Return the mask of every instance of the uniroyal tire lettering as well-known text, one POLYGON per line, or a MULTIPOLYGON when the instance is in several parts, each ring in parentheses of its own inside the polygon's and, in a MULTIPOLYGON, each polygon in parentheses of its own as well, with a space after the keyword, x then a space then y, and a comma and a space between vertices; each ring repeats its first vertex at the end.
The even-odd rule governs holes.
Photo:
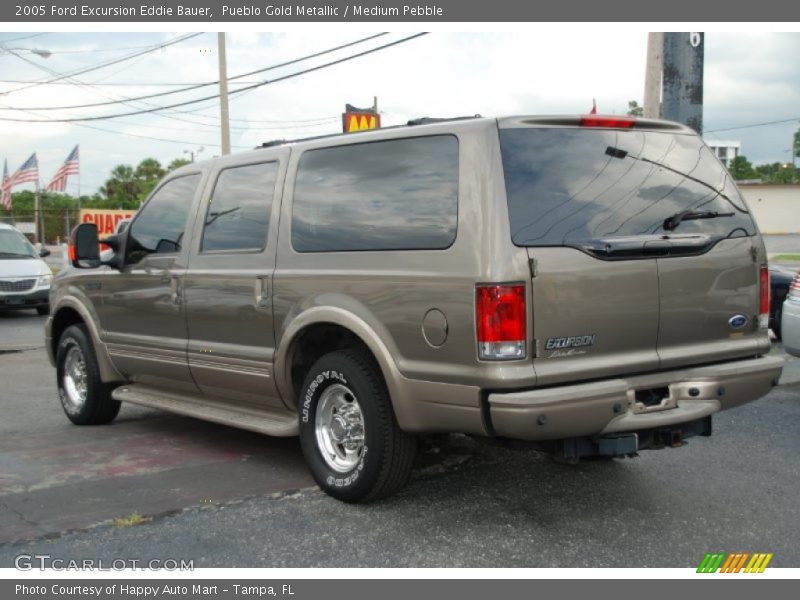
POLYGON ((302 422, 306 423, 309 422, 310 416, 310 409, 313 397, 317 389, 324 382, 333 379, 339 380, 342 384, 347 384, 347 381, 344 376, 333 370, 328 370, 320 373, 309 385, 304 396, 302 407, 302 422))
POLYGON ((361 458, 359 462, 352 472, 346 478, 336 478, 332 476, 328 476, 326 480, 328 485, 338 487, 345 487, 356 483, 364 467, 364 460, 367 454, 368 447, 364 446, 361 458))

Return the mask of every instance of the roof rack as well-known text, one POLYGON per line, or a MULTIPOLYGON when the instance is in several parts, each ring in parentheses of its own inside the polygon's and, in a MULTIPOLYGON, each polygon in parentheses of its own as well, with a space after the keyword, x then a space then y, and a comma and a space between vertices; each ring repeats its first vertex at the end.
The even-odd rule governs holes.
POLYGON ((407 122, 407 126, 415 126, 435 123, 474 119, 481 118, 483 117, 479 114, 469 116, 451 117, 447 118, 425 117, 410 120, 407 122))
MULTIPOLYGON (((483 118, 479 113, 471 116, 467 116, 444 118, 439 118, 425 117, 409 120, 405 125, 401 125, 379 128, 382 130, 390 130, 409 127, 437 123, 483 118)), ((270 148, 287 144, 292 143, 337 137, 347 135, 347 133, 335 133, 288 140, 286 139, 278 139, 265 142, 255 148, 256 149, 270 148)), ((366 131, 377 131, 375 130, 363 130, 366 131)))

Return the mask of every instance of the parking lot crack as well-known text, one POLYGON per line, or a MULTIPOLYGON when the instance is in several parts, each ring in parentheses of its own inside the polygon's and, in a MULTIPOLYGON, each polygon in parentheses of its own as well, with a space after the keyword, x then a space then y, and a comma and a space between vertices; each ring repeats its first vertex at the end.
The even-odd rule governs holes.
POLYGON ((10 506, 6 503, 0 500, 0 506, 5 509, 17 516, 24 523, 33 527, 39 527, 39 523, 36 522, 29 519, 20 511, 10 506))

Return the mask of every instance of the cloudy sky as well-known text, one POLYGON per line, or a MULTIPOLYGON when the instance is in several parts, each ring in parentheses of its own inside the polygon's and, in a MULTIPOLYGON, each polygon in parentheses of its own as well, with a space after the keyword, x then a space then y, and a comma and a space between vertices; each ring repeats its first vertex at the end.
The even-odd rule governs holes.
MULTIPOLYGON (((232 151, 242 151, 268 140, 338 132, 345 103, 367 107, 377 95, 384 125, 398 125, 413 117, 430 116, 585 113, 596 97, 599 113, 625 113, 629 100, 642 101, 647 33, 628 28, 613 31, 534 26, 524 30, 488 33, 436 32, 330 67, 231 96, 232 151)), ((186 32, 114 33, 66 33, 0 32, 0 118, 45 120, 112 115, 185 102, 218 93, 215 86, 142 100, 128 99, 180 89, 182 85, 212 82, 218 78, 216 33, 206 33, 152 52, 68 78, 62 77, 178 39, 186 32), (42 111, 42 108, 116 102, 105 106, 42 111), (30 84, 60 78, 44 86, 30 84), (45 59, 34 51, 52 53, 45 59)), ((800 33, 710 33, 706 35, 704 119, 707 139, 740 140, 744 154, 755 163, 789 160, 792 135, 800 126, 800 33), (787 123, 740 128, 785 119, 787 123)), ((200 160, 219 154, 219 109, 217 99, 140 115, 74 123, 0 121, 0 161, 7 158, 12 173, 33 151, 38 152, 41 178, 45 184, 77 142, 81 148, 81 193, 95 193, 115 165, 153 157, 165 164, 194 150, 200 160)), ((318 53, 378 33, 367 29, 322 27, 309 32, 229 32, 227 42, 229 77, 318 53)), ((408 37, 416 33, 405 29, 314 58, 237 80, 230 89, 281 77, 408 37)), ((76 192, 77 181, 72 181, 67 191, 76 192)))

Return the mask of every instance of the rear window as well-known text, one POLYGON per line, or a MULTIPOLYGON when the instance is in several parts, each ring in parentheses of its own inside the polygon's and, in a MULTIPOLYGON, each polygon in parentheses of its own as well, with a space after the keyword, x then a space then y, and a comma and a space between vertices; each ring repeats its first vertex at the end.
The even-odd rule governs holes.
POLYGON ((513 243, 519 246, 557 246, 600 238, 660 235, 704 234, 716 238, 740 235, 754 235, 756 230, 745 203, 724 168, 697 136, 660 132, 559 128, 519 128, 499 130, 513 243), (683 211, 726 214, 715 218, 684 219, 672 229, 665 221, 683 211))
POLYGON ((456 236, 458 200, 458 139, 450 135, 443 135, 347 145, 308 151, 303 154, 299 162, 294 193, 292 227, 292 245, 298 252, 444 249, 452 244, 456 236))

